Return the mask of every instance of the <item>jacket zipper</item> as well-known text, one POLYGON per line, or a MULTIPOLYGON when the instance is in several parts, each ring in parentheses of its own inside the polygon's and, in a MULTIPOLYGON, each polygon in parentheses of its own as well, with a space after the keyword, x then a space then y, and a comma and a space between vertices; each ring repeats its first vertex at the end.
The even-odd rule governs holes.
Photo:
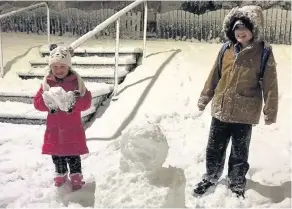
MULTIPOLYGON (((223 111, 223 107, 225 94, 227 90, 227 86, 226 86, 223 92, 221 104, 222 113, 223 111)), ((238 55, 241 51, 242 52, 241 50, 240 52, 236 54, 235 52, 235 56, 234 63, 233 63, 231 71, 228 76, 232 73, 233 73, 235 64, 238 57, 238 55)))

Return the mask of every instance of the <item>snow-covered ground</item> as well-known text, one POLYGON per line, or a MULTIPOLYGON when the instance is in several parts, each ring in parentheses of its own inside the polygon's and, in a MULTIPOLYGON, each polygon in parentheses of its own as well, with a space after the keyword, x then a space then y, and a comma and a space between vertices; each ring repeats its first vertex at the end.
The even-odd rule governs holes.
MULTIPOLYGON (((119 99, 114 102, 106 102, 99 112, 94 122, 86 131, 90 153, 82 157, 84 175, 87 183, 83 190, 68 194, 64 189, 56 190, 52 183, 54 167, 50 157, 40 155, 45 127, 24 125, 0 124, 0 207, 23 207, 27 208, 46 207, 189 207, 258 207, 291 208, 291 65, 291 46, 277 45, 273 46, 277 63, 280 98, 278 119, 277 124, 266 126, 262 123, 254 127, 250 150, 247 192, 245 200, 238 199, 230 193, 225 184, 226 168, 222 181, 215 190, 199 198, 191 196, 192 190, 205 171, 205 151, 211 118, 209 105, 202 116, 197 117, 196 102, 221 44, 208 44, 168 41, 149 41, 147 47, 147 58, 134 72, 128 75, 125 81, 119 88, 119 99)), ((5 79, 0 80, 0 87, 5 88, 19 82, 15 73, 19 67, 26 65, 22 59, 12 67, 5 79)), ((13 46, 18 54, 24 53, 25 49, 45 42, 45 37, 31 37, 23 35, 26 40, 21 47, 13 46)), ((84 44, 89 46, 105 44, 114 46, 114 41, 92 40, 84 44)), ((122 40, 121 45, 137 47, 142 46, 142 41, 128 41, 122 40)), ((30 50, 27 56, 27 62, 36 56, 36 50, 30 50)), ((9 43, 14 44, 14 38, 4 37, 9 43)), ((13 53, 4 48, 12 58, 13 53)))

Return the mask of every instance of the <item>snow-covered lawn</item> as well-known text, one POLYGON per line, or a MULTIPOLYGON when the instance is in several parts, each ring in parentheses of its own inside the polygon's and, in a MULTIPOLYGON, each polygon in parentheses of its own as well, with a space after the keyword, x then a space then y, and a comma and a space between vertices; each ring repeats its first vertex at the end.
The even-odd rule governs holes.
MULTIPOLYGON (((94 122, 86 131, 90 153, 82 157, 83 161, 83 171, 87 184, 83 190, 69 194, 63 190, 56 190, 52 183, 54 168, 50 156, 40 155, 45 126, 0 124, 0 207, 24 207, 28 208, 47 207, 182 207, 255 207, 291 208, 291 77, 291 46, 273 45, 278 69, 280 99, 277 125, 266 126, 262 123, 254 127, 250 150, 247 192, 245 200, 239 200, 229 192, 224 181, 226 169, 222 181, 215 190, 198 199, 191 195, 192 190, 205 171, 205 151, 211 118, 210 113, 210 104, 202 116, 197 117, 196 102, 221 44, 204 44, 185 42, 163 41, 148 41, 147 58, 134 72, 128 75, 125 81, 119 88, 119 99, 114 102, 107 102, 100 110, 94 122)), ((15 75, 17 66, 25 65, 24 61, 14 65, 6 78, 0 81, 0 88, 19 81, 15 75)), ((135 47, 142 46, 142 41, 125 41, 120 42, 135 47)), ((103 42, 93 40, 87 43, 99 45, 103 42)), ((32 50, 28 56, 27 63, 34 55, 32 50)), ((114 40, 106 43, 114 45, 114 40)))

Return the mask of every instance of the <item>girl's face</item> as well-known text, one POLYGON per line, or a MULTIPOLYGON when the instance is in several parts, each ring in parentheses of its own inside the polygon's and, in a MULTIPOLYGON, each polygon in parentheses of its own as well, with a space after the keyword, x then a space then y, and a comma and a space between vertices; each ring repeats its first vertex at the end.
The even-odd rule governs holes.
POLYGON ((56 77, 60 79, 62 79, 67 76, 69 71, 69 67, 65 64, 61 63, 55 63, 51 65, 52 74, 56 77))
POLYGON ((238 42, 243 45, 246 45, 250 43, 250 42, 253 37, 253 35, 251 31, 245 27, 243 26, 238 26, 235 30, 235 37, 238 42))

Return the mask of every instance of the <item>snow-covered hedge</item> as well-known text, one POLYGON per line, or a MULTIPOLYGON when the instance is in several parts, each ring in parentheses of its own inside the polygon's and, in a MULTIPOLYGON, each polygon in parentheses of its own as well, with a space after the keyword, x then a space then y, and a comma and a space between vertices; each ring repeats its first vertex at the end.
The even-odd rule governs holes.
MULTIPOLYGON (((213 42, 213 41, 220 42, 224 41, 224 35, 222 32, 222 25, 224 18, 229 12, 231 10, 225 9, 221 9, 214 11, 205 13, 201 15, 197 15, 186 11, 181 10, 177 10, 168 12, 161 14, 157 14, 157 36, 160 38, 174 39, 181 40, 187 40, 185 39, 213 42)), ((265 20, 264 31, 265 29, 265 39, 271 43, 284 44, 291 44, 291 11, 278 8, 271 8, 263 11, 265 20)))
MULTIPOLYGON (((80 36, 95 28, 99 24, 117 12, 111 9, 94 10, 88 11, 83 11, 76 8, 68 8, 58 12, 50 9, 50 33, 52 34, 61 36, 67 33, 74 35, 80 36)), ((39 34, 43 33, 47 33, 47 11, 44 7, 20 13, 7 17, 1 21, 2 31, 7 32, 18 32, 35 33, 39 34)), ((121 23, 120 34, 122 38, 125 37, 135 39, 140 38, 142 34, 141 25, 142 17, 141 12, 129 12, 121 18, 121 23)), ((106 36, 115 37, 116 30, 115 28, 115 24, 111 24, 95 37, 102 36, 106 36)), ((9 6, 6 4, 0 8, 0 14, 4 14, 20 8, 9 6)))
MULTIPOLYGON (((224 34, 221 32, 223 19, 230 10, 228 9, 221 9, 204 13, 199 15, 182 10, 177 10, 164 13, 157 13, 153 16, 156 16, 155 30, 151 32, 156 33, 156 38, 183 40, 195 40, 216 43, 224 41, 224 34)), ((61 36, 65 34, 80 36, 95 28, 99 24, 117 12, 112 9, 106 9, 85 11, 75 8, 68 8, 59 12, 50 9, 50 33, 61 36)), ((265 23, 265 39, 271 43, 278 44, 291 44, 291 10, 287 10, 274 7, 264 11, 265 23)), ((6 18, 1 21, 2 31, 10 32, 43 33, 47 33, 46 8, 39 8, 31 11, 20 13, 6 18)), ((120 38, 141 39, 143 34, 143 19, 142 12, 128 12, 121 18, 120 38)), ((95 37, 104 36, 114 38, 116 33, 115 24, 111 24, 99 33, 95 37)), ((1 15, 10 11, 19 9, 8 4, 4 4, 0 8, 1 15)), ((154 22, 148 22, 149 24, 154 22)), ((150 30, 150 24, 148 29, 150 30)))

